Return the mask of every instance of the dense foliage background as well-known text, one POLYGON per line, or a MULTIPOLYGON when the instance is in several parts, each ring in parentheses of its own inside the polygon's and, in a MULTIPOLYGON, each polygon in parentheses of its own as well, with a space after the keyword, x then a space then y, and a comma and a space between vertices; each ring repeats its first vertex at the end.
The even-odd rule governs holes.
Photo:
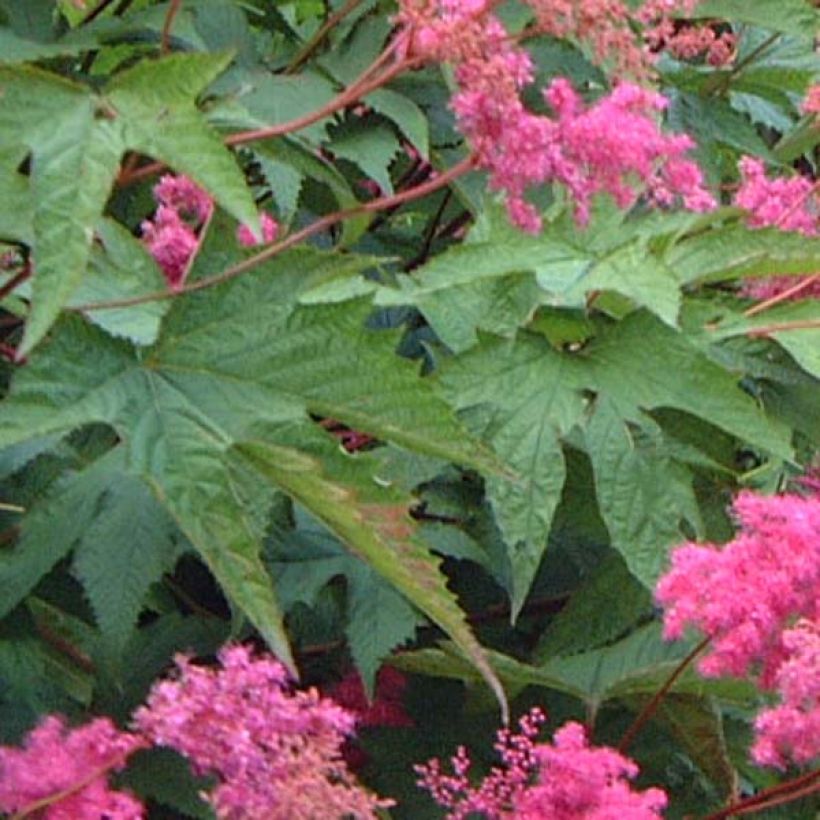
MULTIPOLYGON (((548 34, 534 23, 533 3, 498 3, 493 11, 533 58, 536 76, 523 95, 532 111, 550 114, 538 91, 565 76, 589 105, 606 96, 629 70, 668 99, 663 128, 686 133, 718 207, 704 213, 595 196, 585 225, 562 185, 541 186, 529 197, 544 223, 535 233, 513 226, 448 104, 459 85, 452 66, 400 41, 397 4, 384 0, 0 1, 0 349, 6 398, 0 413, 0 742, 15 745, 45 714, 60 713, 76 723, 105 714, 123 726, 180 650, 208 660, 230 639, 265 645, 307 684, 366 714, 346 754, 364 784, 397 802, 390 817, 442 817, 442 811, 416 785, 412 765, 468 744, 479 768, 489 764, 500 715, 543 706, 550 731, 570 718, 585 722, 597 743, 614 745, 697 642, 664 642, 652 591, 674 546, 686 540, 724 542, 732 537, 731 498, 744 487, 765 494, 794 488, 820 449, 820 302, 808 284, 787 300, 782 291, 820 270, 817 229, 782 230, 797 211, 816 220, 817 108, 804 102, 820 78, 815 42, 818 12, 807 0, 702 0, 689 19, 728 46, 714 58, 654 44, 655 55, 638 70, 595 48, 595 26, 548 34), (162 226, 155 186, 164 173, 187 177, 208 194, 203 213, 178 228, 192 245, 173 274, 150 232, 162 226), (808 180, 803 198, 782 202, 774 219, 736 201, 742 157, 759 158, 772 178, 808 180), (369 713, 352 673, 377 704, 384 675, 392 709, 369 713), (260 211, 273 228, 260 248, 260 211)), ((629 746, 643 786, 660 783, 670 796, 669 817, 700 816, 797 774, 754 767, 749 759, 750 721, 766 698, 746 679, 704 679, 687 666, 629 746)), ((212 817, 184 760, 155 749, 137 754, 119 778, 160 816, 212 817)), ((760 816, 812 818, 817 808, 811 796, 760 816)), ((641 53, 642 27, 637 17, 621 25, 641 53)))

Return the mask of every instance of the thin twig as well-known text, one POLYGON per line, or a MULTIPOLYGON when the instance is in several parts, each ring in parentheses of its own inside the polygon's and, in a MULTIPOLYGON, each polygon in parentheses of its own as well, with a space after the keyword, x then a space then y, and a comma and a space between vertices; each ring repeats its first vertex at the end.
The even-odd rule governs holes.
POLYGON ((743 70, 772 46, 781 37, 781 33, 775 33, 770 36, 743 58, 736 63, 729 71, 724 74, 716 75, 716 82, 713 87, 707 90, 711 93, 721 93, 727 90, 730 84, 732 79, 739 75, 743 70))
POLYGON ((767 310, 789 299, 803 291, 820 279, 820 273, 813 274, 799 281, 791 287, 751 307, 744 312, 744 317, 751 317, 767 310))
POLYGON ((425 262, 428 257, 440 223, 447 206, 452 198, 452 189, 448 189, 445 193, 439 206, 430 221, 425 232, 421 248, 417 255, 407 262, 403 267, 405 271, 409 272, 425 262))
POLYGON ((160 47, 160 53, 164 55, 170 51, 170 35, 174 20, 180 10, 181 4, 181 0, 170 0, 169 8, 166 14, 161 34, 160 47))
POLYGON ((618 746, 618 751, 624 753, 631 744, 637 734, 646 722, 653 716, 663 699, 683 672, 701 651, 707 646, 712 638, 706 637, 691 650, 687 655, 677 666, 673 672, 661 687, 644 707, 624 734, 618 746))
MULTIPOLYGON (((347 106, 384 84, 400 73, 413 65, 413 61, 401 60, 374 78, 372 74, 386 62, 392 54, 395 46, 389 46, 362 74, 354 83, 323 106, 310 113, 286 122, 262 128, 235 133, 226 137, 224 141, 226 145, 233 146, 285 135, 305 128, 347 106)), ((163 163, 155 162, 144 166, 129 173, 121 171, 116 182, 120 186, 125 186, 160 172, 166 167, 163 163)))
POLYGON ((81 26, 91 23, 111 5, 116 1, 114 0, 102 0, 98 4, 89 11, 82 19, 79 24, 81 26))
POLYGON ((334 27, 360 4, 362 0, 348 0, 345 5, 329 16, 325 22, 310 39, 299 51, 288 66, 285 73, 292 74, 308 60, 321 44, 327 35, 334 27))
POLYGON ((704 818, 704 820, 724 820, 729 817, 749 813, 771 805, 773 799, 786 797, 789 801, 813 792, 820 788, 820 770, 814 770, 806 774, 761 791, 750 797, 737 802, 704 818))
POLYGON ((23 270, 3 285, 0 289, 0 302, 21 284, 29 278, 31 274, 31 270, 30 265, 26 265, 23 270))
POLYGON ((773 323, 747 331, 746 335, 750 337, 764 337, 777 332, 782 332, 805 329, 816 329, 820 328, 820 319, 811 319, 807 320, 797 320, 777 323, 773 323))
POLYGON ((392 207, 426 196, 444 187, 474 167, 475 159, 472 155, 428 182, 401 193, 373 200, 348 209, 335 212, 269 246, 259 253, 217 274, 199 280, 174 291, 159 291, 128 298, 88 303, 65 308, 73 312, 81 312, 128 307, 149 302, 171 299, 183 294, 199 291, 228 281, 271 259, 286 249, 346 219, 392 207))

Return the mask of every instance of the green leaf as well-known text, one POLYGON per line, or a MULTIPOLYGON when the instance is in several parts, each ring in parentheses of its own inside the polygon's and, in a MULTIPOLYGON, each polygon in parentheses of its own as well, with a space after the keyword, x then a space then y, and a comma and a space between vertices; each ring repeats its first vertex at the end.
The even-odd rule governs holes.
POLYGON ((712 699, 675 694, 670 694, 662 700, 652 718, 667 729, 691 758, 719 789, 721 794, 727 797, 737 789, 737 774, 730 759, 724 734, 721 714, 712 699))
POLYGON ((487 343, 477 351, 443 363, 440 377, 446 394, 457 409, 479 409, 487 413, 482 437, 522 478, 513 480, 494 478, 488 479, 488 493, 500 528, 510 548, 513 616, 520 610, 546 547, 553 515, 560 499, 565 477, 564 458, 560 439, 580 421, 585 407, 581 393, 573 386, 573 362, 570 356, 555 353, 547 343, 528 340, 514 343, 487 343))
MULTIPOLYGON (((327 186, 336 200, 340 210, 356 207, 359 203, 346 179, 332 164, 314 154, 294 140, 281 138, 264 142, 255 146, 256 153, 276 162, 280 162, 289 166, 304 177, 313 179, 327 186)), ((343 244, 350 245, 362 235, 371 219, 367 214, 344 221, 342 228, 343 244)))
POLYGON ((757 0, 753 3, 749 3, 744 0, 701 0, 694 10, 693 16, 699 18, 717 18, 759 26, 766 29, 791 34, 797 37, 805 37, 812 31, 816 29, 817 15, 806 0, 757 0))
POLYGON ((0 63, 13 64, 63 56, 72 56, 96 45, 96 39, 92 37, 79 38, 75 37, 69 41, 43 42, 23 37, 6 28, 0 28, 0 63))
POLYGON ((702 150, 709 149, 712 156, 717 159, 716 146, 727 146, 739 152, 756 155, 764 159, 770 159, 771 155, 768 147, 759 135, 750 119, 732 108, 728 102, 718 97, 682 92, 677 97, 670 116, 674 128, 689 133, 695 138, 702 150))
POLYGON ((95 225, 103 209, 119 165, 122 148, 117 128, 91 94, 81 86, 39 70, 25 67, 4 68, 0 65, 0 82, 4 103, 0 111, 0 150, 24 145, 32 151, 31 186, 33 209, 34 254, 37 273, 32 282, 32 306, 20 352, 22 356, 42 338, 83 277, 95 225))
POLYGON ((158 60, 142 60, 133 67, 117 75, 106 88, 106 98, 122 120, 123 138, 127 148, 137 150, 164 162, 176 171, 187 175, 212 196, 220 205, 240 222, 258 229, 258 215, 256 206, 235 160, 215 132, 211 130, 196 107, 196 99, 231 62, 232 54, 189 53, 171 55, 158 60))
POLYGON ((815 299, 806 299, 798 302, 781 304, 761 313, 748 317, 738 314, 728 316, 724 315, 720 324, 710 328, 710 333, 716 340, 730 338, 737 335, 744 335, 750 332, 771 329, 766 335, 776 340, 779 345, 785 349, 804 370, 820 379, 820 303, 815 299), (785 325, 787 329, 777 330, 785 325), (796 326, 789 329, 791 323, 796 326))
POLYGON ((592 264, 587 272, 570 288, 562 294, 564 299, 570 303, 583 303, 584 296, 591 291, 613 291, 627 297, 636 304, 647 308, 668 324, 675 327, 681 302, 680 286, 671 268, 660 258, 650 251, 645 241, 637 240, 616 248, 592 264))
MULTIPOLYGON (((239 99, 240 104, 244 106, 250 118, 260 125, 278 125, 311 114, 329 102, 337 94, 334 85, 322 75, 314 71, 306 71, 291 75, 277 75, 267 71, 251 73, 247 77, 249 88, 239 99)), ((316 140, 323 139, 327 120, 320 121, 299 131, 300 138, 306 137, 316 140)))
MULTIPOLYGON (((661 638, 661 624, 654 622, 637 629, 621 640, 608 646, 566 658, 552 659, 538 668, 540 672, 564 680, 566 686, 580 690, 586 703, 594 709, 608 701, 639 695, 650 697, 666 682, 692 648, 690 644, 666 642, 661 638)), ((668 691, 702 698, 710 694, 723 698, 728 703, 748 705, 756 696, 755 687, 747 681, 727 680, 710 681, 701 678, 690 665, 668 691)))
POLYGON ((621 557, 613 553, 573 592, 568 602, 548 625, 547 629, 543 632, 533 659, 542 663, 552 657, 586 650, 612 642, 652 612, 652 599, 648 590, 633 577, 621 557))
POLYGON ((393 194, 393 187, 389 167, 400 150, 400 145, 393 131, 387 126, 364 119, 347 121, 341 126, 331 129, 331 139, 327 147, 333 154, 354 163, 369 177, 377 183, 383 191, 393 194))
POLYGON ((30 245, 33 241, 33 203, 30 186, 30 180, 22 174, 17 173, 16 169, 25 154, 25 150, 9 151, 0 149, 0 188, 4 195, 0 207, 0 238, 7 240, 16 240, 30 245))
POLYGON ((600 397, 585 428, 585 439, 595 475, 595 489, 602 515, 609 530, 613 546, 623 555, 630 572, 651 588, 665 567, 667 549, 686 539, 680 527, 682 521, 689 521, 697 534, 702 532, 699 509, 694 495, 691 472, 664 454, 650 419, 650 436, 637 426, 648 419, 636 420, 622 418, 615 404, 600 397), (635 427, 630 426, 629 421, 635 421, 635 427))
POLYGON ((705 283, 735 279, 744 277, 786 274, 808 274, 816 271, 820 262, 820 240, 772 228, 750 229, 738 224, 729 224, 684 238, 673 247, 665 259, 683 284, 705 283))
POLYGON ((103 636, 117 653, 121 651, 133 629, 150 585, 172 569, 179 554, 179 533, 172 520, 151 494, 147 485, 137 477, 120 473, 111 475, 106 488, 97 499, 93 515, 74 549, 73 570, 83 584, 103 636))
POLYGON ((144 353, 74 318, 63 322, 40 354, 18 373, 0 421, 0 444, 8 444, 98 421, 112 425, 124 443, 130 471, 142 478, 212 571, 230 599, 247 614, 285 663, 290 660, 279 608, 259 554, 273 492, 278 488, 297 496, 384 577, 404 584, 399 590, 447 630, 477 659, 480 654, 425 549, 410 545, 410 564, 396 565, 384 546, 403 547, 406 505, 346 507, 338 500, 355 491, 342 481, 337 485, 320 476, 339 448, 334 444, 313 455, 315 425, 310 414, 337 419, 358 429, 424 453, 492 470, 497 469, 497 461, 465 435, 446 404, 434 394, 430 381, 419 378, 415 364, 395 357, 396 335, 366 330, 367 305, 356 302, 298 308, 300 294, 354 266, 371 264, 347 254, 325 254, 305 248, 282 255, 246 275, 175 302, 158 343, 144 353), (240 445, 262 434, 266 443, 253 447, 279 447, 282 462, 264 465, 269 472, 267 483, 254 478, 240 445), (439 596, 412 574, 415 560, 431 585, 438 584, 439 596))
MULTIPOLYGON (((118 223, 107 219, 99 223, 97 230, 98 241, 92 248, 90 264, 85 277, 69 301, 68 307, 103 301, 135 297, 164 290, 167 284, 158 267, 143 245, 118 223)), ((147 302, 125 308, 89 312, 92 321, 112 335, 125 338, 139 345, 150 345, 157 340, 161 320, 171 306, 169 300, 147 302)))
POLYGON ((376 674, 382 662, 394 648, 414 636, 416 627, 424 622, 415 608, 365 562, 347 552, 339 541, 317 522, 297 511, 298 529, 275 534, 273 541, 277 546, 274 561, 269 564, 284 607, 289 610, 298 600, 312 606, 319 592, 336 576, 344 576, 347 588, 346 624, 345 629, 353 658, 362 678, 369 697, 373 696, 376 674))
MULTIPOLYGON (((484 678, 493 691, 506 715, 506 700, 502 689, 480 646, 465 622, 464 617, 438 568, 438 562, 420 541, 414 538, 414 526, 408 512, 408 500, 369 481, 370 471, 354 458, 332 464, 326 444, 315 449, 324 456, 322 461, 305 455, 304 443, 300 451, 268 442, 242 442, 237 449, 260 473, 309 510, 356 554, 447 633, 484 678)), ((354 592, 351 603, 354 612, 365 607, 358 617, 372 613, 372 608, 354 592)))
MULTIPOLYGON (((651 545, 652 533, 659 526, 671 539, 671 528, 677 528, 679 515, 668 521, 648 508, 629 502, 641 492, 664 493, 663 486, 652 487, 656 479, 672 480, 673 509, 686 511, 686 518, 697 519, 688 484, 690 473, 671 458, 660 441, 640 453, 632 450, 626 425, 638 421, 643 430, 652 432, 652 423, 641 411, 671 407, 702 418, 714 425, 777 456, 791 458, 788 431, 779 423, 766 417, 738 386, 736 376, 710 361, 688 338, 641 311, 605 330, 577 352, 557 351, 542 336, 521 333, 514 342, 486 339, 472 351, 442 362, 439 378, 446 395, 480 435, 521 477, 516 479, 488 478, 488 493, 507 544, 513 572, 512 596, 514 613, 521 606, 542 554, 565 477, 561 442, 583 419, 592 394, 597 395, 596 410, 600 415, 589 433, 607 452, 596 454, 590 445, 601 511, 620 549, 628 552, 628 538, 641 532, 645 537, 632 556, 625 555, 631 567, 647 583, 661 566, 664 553, 658 544, 651 545)), ((672 509, 666 498, 664 511, 672 509)))
POLYGON ((171 807, 186 818, 197 818, 201 820, 213 820, 216 816, 212 807, 203 799, 203 795, 212 785, 207 778, 194 778, 189 762, 179 754, 170 749, 156 746, 148 750, 140 751, 129 758, 128 766, 123 778, 125 785, 144 798, 149 797, 163 805, 171 807))
POLYGON ((381 287, 376 296, 377 305, 416 305, 439 336, 456 353, 475 345, 478 329, 509 336, 532 315, 538 303, 574 308, 585 307, 587 294, 603 291, 615 292, 650 310, 674 327, 680 305, 680 285, 673 270, 665 264, 663 245, 654 250, 648 240, 656 232, 675 229, 673 225, 645 225, 640 221, 625 228, 621 213, 614 217, 615 224, 606 225, 607 215, 601 213, 595 241, 557 219, 538 237, 504 234, 457 246, 437 256, 408 276, 398 276, 398 288, 381 287))
POLYGON ((196 111, 195 98, 230 61, 225 55, 182 54, 155 61, 143 61, 114 78, 103 97, 53 74, 26 67, 0 67, 0 84, 5 102, 0 115, 0 151, 24 145, 32 152, 31 190, 33 201, 34 258, 37 274, 32 281, 32 305, 19 355, 25 355, 40 341, 84 277, 94 232, 107 200, 123 153, 130 148, 151 155, 195 180, 240 221, 258 228, 257 210, 234 159, 196 111))
POLYGON ((28 511, 22 522, 19 540, 13 549, 4 549, 0 555, 0 584, 4 592, 0 604, 0 618, 8 613, 23 600, 46 573, 84 539, 87 530, 93 523, 100 501, 117 472, 116 457, 100 459, 82 472, 70 474, 58 481, 44 497, 28 511))
POLYGON ((375 111, 391 120, 424 158, 429 158, 429 128, 427 119, 423 111, 408 97, 389 89, 383 88, 375 91, 365 97, 363 102, 375 111))

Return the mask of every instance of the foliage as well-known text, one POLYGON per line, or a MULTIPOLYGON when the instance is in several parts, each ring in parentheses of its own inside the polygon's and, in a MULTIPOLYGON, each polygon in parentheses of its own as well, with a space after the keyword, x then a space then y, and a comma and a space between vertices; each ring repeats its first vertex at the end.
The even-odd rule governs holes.
MULTIPOLYGON (((0 744, 17 744, 46 714, 59 713, 40 733, 51 743, 83 735, 67 727, 94 719, 115 737, 179 651, 211 660, 228 639, 265 644, 293 675, 327 693, 357 674, 377 709, 379 669, 387 662, 407 675, 406 719, 385 727, 366 717, 345 751, 366 786, 396 804, 377 804, 384 817, 442 817, 414 784, 413 766, 468 742, 479 770, 498 722, 543 706, 550 727, 587 725, 572 743, 592 760, 625 737, 641 773, 635 792, 661 785, 668 797, 667 816, 730 816, 739 798, 789 800, 788 817, 813 817, 816 771, 771 773, 749 762, 751 731, 762 695, 745 680, 704 680, 689 664, 693 641, 664 642, 652 592, 681 541, 731 541, 733 496, 791 490, 819 464, 820 346, 817 87, 820 69, 812 36, 819 10, 808 0, 649 2, 306 0, 0 0, 0 357, 4 394, 0 422, 0 744), (187 190, 199 206, 168 197, 187 190)), ((211 816, 197 781, 179 759, 139 751, 118 778, 158 816, 211 816)))

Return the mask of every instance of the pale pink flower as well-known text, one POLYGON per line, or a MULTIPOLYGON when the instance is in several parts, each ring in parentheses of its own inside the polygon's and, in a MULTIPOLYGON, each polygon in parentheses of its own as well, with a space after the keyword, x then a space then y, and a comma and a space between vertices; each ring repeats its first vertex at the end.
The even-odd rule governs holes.
POLYGON ((375 818, 377 808, 391 803, 379 800, 359 786, 347 769, 339 753, 343 740, 353 732, 354 716, 316 692, 291 690, 285 667, 271 657, 254 658, 244 646, 232 646, 220 652, 221 669, 198 666, 183 657, 177 657, 178 678, 154 684, 146 705, 135 713, 137 727, 156 744, 174 748, 189 759, 197 772, 214 774, 220 781, 208 797, 219 817, 234 820, 312 820, 317 817, 375 818))
POLYGON ((237 229, 237 241, 242 245, 248 247, 272 243, 277 237, 279 228, 278 223, 268 213, 263 212, 260 217, 263 236, 262 242, 258 241, 249 227, 244 224, 240 225, 237 229))
POLYGON ((667 639, 679 639, 688 625, 694 626, 712 639, 710 650, 699 662, 699 670, 706 676, 736 675, 743 676, 759 670, 762 686, 770 687, 784 658, 783 631, 798 617, 817 619, 820 610, 820 497, 804 498, 796 495, 760 496, 750 492, 741 492, 735 500, 733 508, 742 528, 733 541, 721 548, 711 545, 685 544, 672 552, 672 568, 657 583, 656 597, 664 607, 664 634, 667 639))
POLYGON ((0 747, 0 811, 9 813, 23 811, 39 801, 46 803, 40 815, 45 820, 99 820, 103 817, 113 820, 136 820, 144 816, 142 804, 129 793, 110 789, 107 779, 110 772, 122 769, 129 755, 145 744, 139 737, 118 731, 108 718, 98 718, 85 725, 72 729, 67 728, 62 718, 49 715, 26 738, 22 748, 0 747))

